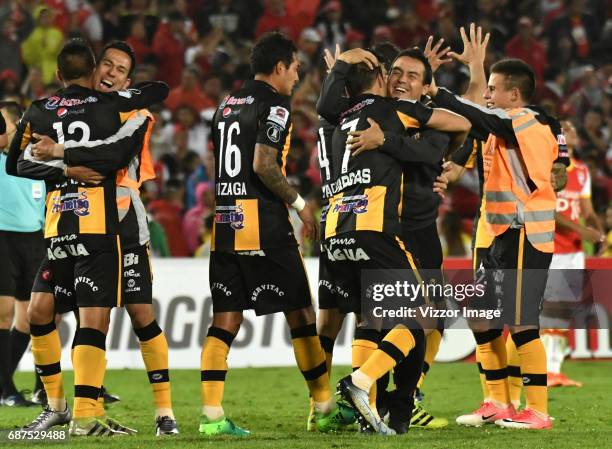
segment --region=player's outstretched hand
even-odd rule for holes
[[[335,50],[335,54],[333,56],[331,53],[327,48],[324,51],[324,59],[327,67],[327,71],[330,72],[335,63],[338,59],[340,55],[340,45],[336,44]]]
[[[83,166],[77,166],[73,167],[68,167],[66,173],[68,177],[82,183],[97,185],[104,179],[103,175],[87,167]]]
[[[337,58],[337,60],[341,60],[349,64],[365,63],[371,70],[379,66],[378,58],[372,53],[364,49],[360,48],[355,48],[341,53]]]
[[[450,47],[441,48],[444,42],[443,38],[439,39],[437,43],[432,47],[433,40],[433,36],[429,36],[423,52],[425,56],[428,60],[430,64],[433,74],[442,65],[446,63],[452,62],[452,58],[446,57],[448,52],[450,51]]]
[[[359,131],[353,131],[349,132],[349,136],[346,142],[353,156],[356,156],[365,151],[377,149],[384,144],[384,133],[376,121],[368,117],[369,128]]]
[[[35,159],[40,160],[47,161],[56,158],[63,158],[63,149],[60,151],[59,147],[53,139],[48,136],[35,133],[31,136],[39,141],[32,145],[32,155]]]
[[[304,230],[303,232],[305,237],[314,241],[319,241],[319,223],[315,218],[313,210],[310,204],[306,203],[305,207],[301,210],[298,214],[304,226]]]
[[[476,27],[474,23],[471,23],[469,32],[470,36],[468,40],[464,27],[459,28],[464,48],[461,54],[451,51],[448,52],[448,56],[466,65],[469,65],[473,63],[479,63],[484,64],[484,60],[486,55],[486,48],[490,37],[490,33],[485,34],[484,39],[482,36],[482,27]]]

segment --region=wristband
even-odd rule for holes
[[[291,207],[295,209],[297,212],[301,212],[304,208],[306,204],[304,199],[298,194],[296,199],[291,205]]]

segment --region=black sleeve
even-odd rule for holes
[[[290,107],[288,99],[283,98],[279,96],[273,99],[269,102],[263,104],[259,112],[258,122],[258,129],[256,143],[261,144],[275,148],[280,151],[283,149],[290,132],[291,126]]]
[[[471,132],[480,140],[486,140],[489,134],[493,134],[505,140],[506,142],[518,145],[517,140],[512,125],[512,121],[507,112],[499,108],[488,109],[454,94],[444,88],[439,88],[437,94],[433,99],[436,104],[442,108],[448,109],[465,117],[471,122],[472,126]]]
[[[31,110],[28,109],[16,127],[16,132],[10,144],[9,150],[6,163],[6,170],[9,175],[22,177],[39,180],[53,180],[62,178],[65,165],[62,161],[56,160],[46,162],[34,160],[31,154],[31,127],[30,122]]]
[[[385,141],[380,150],[385,153],[401,162],[412,162],[433,164],[438,163],[442,160],[450,142],[450,137],[445,133],[433,130],[425,130],[421,135],[421,139],[416,139],[395,133],[385,133]]]
[[[166,83],[159,81],[141,82],[133,88],[106,94],[112,96],[120,112],[127,112],[136,109],[142,109],[147,108],[154,104],[163,102],[167,97],[170,89]]]
[[[473,136],[470,134],[462,146],[462,147],[457,150],[453,153],[451,157],[451,161],[460,166],[465,167],[470,159],[474,151],[474,144],[475,140]]]
[[[350,100],[346,97],[345,92],[346,80],[348,72],[351,66],[343,61],[336,61],[332,69],[324,81],[321,90],[321,94],[317,103],[317,113],[331,123],[336,125],[339,121],[339,115],[349,107]]]
[[[129,164],[130,160],[139,153],[143,146],[146,134],[151,122],[150,118],[143,114],[133,114],[115,134],[105,139],[85,142],[68,141],[64,143],[64,162],[69,166],[86,166],[106,176]]]
[[[3,115],[1,113],[0,116],[0,135],[2,135],[6,133],[6,123]]]
[[[406,128],[418,128],[426,126],[430,119],[433,113],[433,109],[419,102],[412,100],[395,99],[392,103],[398,113],[399,113],[400,119]]]

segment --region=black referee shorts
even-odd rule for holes
[[[19,301],[29,301],[37,269],[41,261],[45,254],[45,245],[42,231],[26,232],[0,231],[0,261],[2,261],[3,267],[0,271],[0,296],[9,296],[14,297]]]

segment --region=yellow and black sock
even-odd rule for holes
[[[223,329],[211,326],[208,330],[207,336],[201,354],[201,399],[203,407],[216,407],[220,408],[223,399],[225,378],[228,370],[227,359],[228,354],[235,335]]]
[[[100,390],[104,377],[106,364],[105,353],[105,345],[106,335],[101,331],[91,328],[80,328],[77,335],[75,342],[73,361],[75,382],[74,405],[73,415],[75,419],[100,416],[100,411],[98,405],[98,401]]]
[[[546,354],[540,338],[538,329],[529,329],[512,335],[513,340],[517,348],[520,360],[520,368],[523,381],[523,386],[525,393],[526,407],[544,414],[548,415],[548,402],[547,383],[546,360]]]
[[[294,352],[297,364],[305,379],[312,397],[316,404],[328,402],[331,398],[331,392],[329,384],[329,377],[326,365],[326,357],[316,330],[315,323],[290,330]]]
[[[522,379],[520,363],[520,359],[517,348],[511,335],[508,335],[506,341],[506,346],[508,369],[508,376],[509,394],[511,402],[517,407],[520,403],[523,383]]]
[[[490,394],[486,380],[485,372],[482,366],[481,360],[481,356],[479,346],[476,346],[475,357],[478,368],[481,387],[483,395],[483,400],[486,401],[490,399]]]
[[[353,383],[357,378],[357,373],[360,373],[368,379],[362,379],[361,385],[356,385],[369,391],[373,383],[394,367],[402,360],[406,357],[409,352],[415,347],[416,341],[414,334],[418,332],[423,332],[423,329],[409,329],[403,326],[397,326],[387,333],[376,350],[353,376]]]
[[[65,397],[61,367],[61,341],[54,321],[44,325],[30,324],[31,340],[31,348],[34,360],[36,372],[39,374],[48,398],[49,405],[55,410],[59,408],[63,411],[62,404],[65,409]]]
[[[155,319],[149,324],[142,328],[134,329],[140,343],[142,357],[146,368],[149,381],[152,388],[157,416],[167,415],[171,417],[172,410],[171,391],[168,364],[168,345],[165,335]]]
[[[444,328],[440,328],[432,331],[426,338],[426,343],[425,356],[423,364],[423,368],[416,388],[421,388],[427,374],[432,365],[437,354],[443,337]]]
[[[357,328],[355,331],[354,339],[352,345],[352,364],[353,372],[360,368],[377,349],[380,341],[380,334],[377,330]],[[371,406],[376,406],[377,394],[377,385],[375,382],[369,391],[369,401]]]
[[[320,342],[323,349],[325,353],[326,361],[326,368],[329,376],[331,376],[331,372],[333,355],[333,351],[335,343],[335,339],[323,335],[319,335]]]
[[[502,331],[498,329],[493,329],[486,332],[475,332],[474,335],[479,348],[480,362],[486,378],[490,399],[500,404],[510,404],[508,388],[507,369],[507,358],[505,344],[502,335]]]

